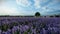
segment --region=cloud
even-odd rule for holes
[[[54,10],[60,9],[60,6],[57,4],[60,3],[60,0],[33,0],[33,2],[31,0],[29,1],[29,0],[16,0],[17,3],[19,6],[22,6],[24,8],[21,11],[26,12],[26,11],[29,12],[31,10],[31,11],[35,11],[35,12],[38,11],[42,13],[48,13],[48,12],[53,12]],[[30,7],[31,6],[33,7],[33,9]],[[28,7],[28,8],[25,8],[25,7]],[[33,5],[30,5],[33,4]],[[25,11],[22,11],[25,10]],[[32,9],[32,10],[31,9]],[[28,10],[28,11],[27,10]]]
[[[0,0],[0,4],[4,3],[4,1],[2,0]]]
[[[5,4],[7,0],[0,0],[0,5],[1,5]],[[10,0],[8,0],[8,1],[9,1]]]
[[[49,0],[32,0],[35,2],[33,2],[30,0],[31,1],[27,0],[16,0],[17,4],[23,7],[28,7],[32,6],[33,8],[38,9],[42,8],[42,5],[46,3],[47,5],[48,1]],[[34,5],[31,5],[32,4]]]
[[[5,7],[0,7],[0,15],[18,15],[20,13],[15,9],[17,8],[13,8]]]
[[[51,0],[51,2],[46,6],[55,6],[60,3],[60,0]]]
[[[45,6],[45,5],[49,4],[50,0],[34,0],[34,6],[38,9],[39,9]]]
[[[34,0],[34,5],[36,9],[37,7],[37,9],[41,7],[40,4],[40,0]]]
[[[6,0],[6,1],[5,0],[2,0],[2,2],[0,2],[1,4],[0,4],[0,15],[19,15],[21,13],[17,11],[17,5],[15,4],[15,1],[12,1],[12,0]],[[0,0],[1,1],[1,0]]]
[[[23,6],[23,7],[27,7],[31,5],[31,4],[32,3],[27,0],[16,0],[17,4]]]

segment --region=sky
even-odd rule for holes
[[[33,15],[37,12],[38,12],[42,15],[49,15],[60,14],[60,0],[0,0],[0,15]]]

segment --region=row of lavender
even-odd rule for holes
[[[39,18],[33,17],[26,17],[22,18],[21,16],[21,18],[19,17],[17,18],[0,18],[0,34],[60,34],[60,18],[47,18],[37,17]]]

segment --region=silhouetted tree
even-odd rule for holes
[[[55,15],[55,17],[60,17],[59,15]]]
[[[40,16],[40,14],[41,13],[37,12],[36,11],[35,16]]]
[[[50,17],[55,17],[51,15]]]

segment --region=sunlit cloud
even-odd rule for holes
[[[0,15],[16,15],[20,13],[18,12],[17,12],[16,8],[12,8],[6,7],[0,7]]]

